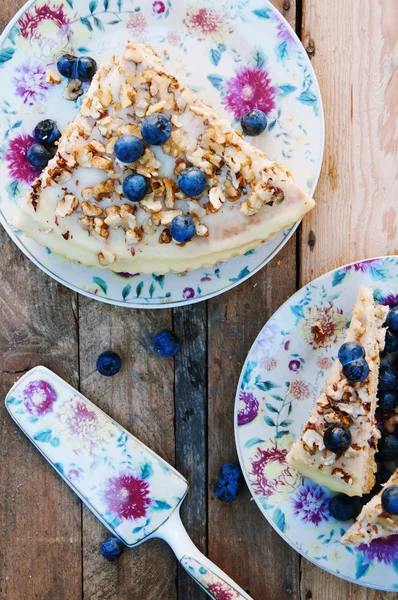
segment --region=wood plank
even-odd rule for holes
[[[81,390],[117,421],[170,463],[174,464],[175,454],[173,385],[174,381],[173,362],[158,356],[151,349],[152,338],[159,330],[171,327],[171,311],[143,311],[114,307],[79,297],[79,319]],[[83,567],[85,600],[120,600],[124,598],[131,600],[176,600],[176,562],[171,552],[163,542],[151,541],[134,550],[126,550],[120,560],[109,564],[97,551],[102,540],[109,535],[107,530],[84,508],[83,517]],[[107,378],[100,375],[96,370],[96,360],[101,351],[112,349],[119,353],[123,362],[122,369],[116,376]]]
[[[296,241],[294,236],[281,252],[278,257],[248,281],[227,293],[208,302],[209,326],[208,373],[209,389],[209,423],[208,436],[209,458],[209,557],[222,568],[256,599],[266,600],[297,599],[299,587],[299,555],[288,546],[264,519],[256,505],[250,498],[248,490],[244,489],[237,501],[230,505],[224,504],[213,497],[213,487],[221,465],[226,462],[237,462],[234,438],[234,402],[237,383],[243,363],[256,336],[272,313],[296,290]]]
[[[30,600],[34,598],[68,600],[81,598],[81,513],[80,502],[11,420],[1,400],[0,407],[0,459],[1,467],[0,488],[1,505],[0,512],[0,599],[5,600]],[[55,282],[28,261],[1,228],[0,241],[2,264],[0,275],[0,397],[4,398],[14,381],[25,371],[39,364],[45,364],[74,385],[78,386],[78,362],[77,331],[74,308],[76,299],[75,294]]]
[[[397,138],[393,136],[397,120],[396,101],[398,86],[397,70],[394,66],[394,51],[398,21],[398,4],[387,0],[365,3],[358,0],[326,3],[321,0],[304,0],[303,31],[304,45],[312,47],[312,61],[321,86],[326,118],[326,143],[323,169],[315,196],[318,202],[317,208],[304,219],[301,252],[301,285],[328,270],[354,260],[380,255],[397,253]],[[379,600],[392,596],[345,583],[302,560],[301,598],[348,598],[358,600]]]
[[[176,446],[176,468],[189,480],[190,490],[182,509],[182,518],[194,542],[202,552],[207,552],[207,383],[206,378],[207,356],[207,311],[206,302],[181,308],[174,309],[174,330],[183,342],[182,351],[176,356],[175,363]],[[207,597],[181,567],[178,576],[178,597],[182,600],[203,600]]]

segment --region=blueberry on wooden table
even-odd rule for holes
[[[381,501],[383,509],[389,514],[398,515],[398,486],[390,486],[384,490],[381,497]]]
[[[263,111],[258,109],[254,109],[249,111],[242,117],[241,122],[242,129],[245,134],[249,136],[257,136],[264,132],[267,126],[267,121],[266,116]]]
[[[165,116],[159,113],[154,113],[143,120],[141,127],[141,133],[143,138],[148,144],[155,145],[160,145],[165,143],[169,138],[171,133],[172,127],[170,120]]]
[[[341,493],[335,496],[330,500],[329,507],[330,514],[338,521],[347,521],[351,519],[355,519],[359,514],[362,508],[362,504],[359,497],[350,497],[345,494]]]
[[[237,465],[233,463],[225,463],[220,470],[220,478],[224,479],[233,480],[241,483],[243,480],[243,476],[241,468]]]
[[[144,151],[144,146],[141,140],[137,137],[130,134],[126,134],[119,137],[116,142],[114,148],[115,155],[118,160],[124,163],[131,163],[136,161],[143,155]]]
[[[336,423],[329,426],[325,431],[323,437],[323,441],[326,448],[330,451],[336,453],[341,453],[346,451],[350,446],[352,439],[350,429],[340,423]]]
[[[97,360],[96,367],[100,374],[106,376],[112,376],[118,373],[121,367],[121,358],[116,352],[108,350],[100,354]]]
[[[207,179],[205,173],[196,167],[190,167],[183,170],[178,178],[178,183],[179,187],[183,193],[190,197],[195,197],[201,195],[204,191],[206,187],[207,183]]]
[[[398,306],[395,307],[390,309],[385,322],[386,326],[390,328],[392,330],[396,332],[398,332]]]
[[[122,553],[124,549],[124,545],[122,543],[119,539],[114,537],[110,537],[105,540],[101,543],[100,550],[103,557],[109,561],[113,561],[117,559]]]
[[[27,152],[27,159],[30,164],[34,167],[40,169],[44,169],[53,156],[52,152],[50,151],[41,144],[34,142],[30,147]]]
[[[193,238],[196,233],[196,227],[194,222],[192,218],[188,215],[179,215],[174,218],[171,222],[170,227],[170,233],[172,237],[176,242],[180,243],[184,243],[188,242]]]
[[[34,136],[37,142],[41,144],[46,148],[51,151],[56,149],[55,143],[60,140],[61,134],[56,124],[52,119],[47,119],[39,122],[36,126],[34,130]]]
[[[225,463],[220,470],[220,477],[216,482],[214,486],[214,493],[216,498],[223,502],[229,503],[236,500],[239,490],[243,481],[243,475],[239,466],[231,463]]]
[[[160,332],[154,337],[153,344],[154,349],[156,353],[165,358],[172,358],[179,352],[181,344],[179,339],[177,335],[173,332],[169,330],[165,330]]]

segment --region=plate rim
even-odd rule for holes
[[[249,273],[236,282],[231,283],[223,288],[205,295],[189,299],[176,300],[171,302],[159,302],[151,304],[128,302],[121,300],[115,300],[100,296],[84,290],[54,274],[35,257],[22,243],[0,210],[0,222],[7,234],[14,243],[31,262],[48,276],[73,292],[101,302],[107,304],[122,307],[149,310],[168,309],[191,305],[211,299],[227,292],[245,282],[263,268],[277,255],[293,236],[300,224],[301,220],[292,225],[288,233],[274,250],[258,265]],[[309,193],[312,198],[315,192],[321,172],[325,150],[325,117],[322,96],[317,76],[302,42],[293,28],[284,17],[269,0],[263,0],[269,9],[279,17],[293,38],[298,46],[302,47],[304,54],[308,60],[308,67],[313,79],[315,89],[319,99],[320,137],[320,159]],[[11,19],[0,36],[0,48],[4,45],[12,28],[20,18],[37,0],[27,0],[24,4]]]
[[[393,257],[398,257],[398,253],[389,255],[384,255],[357,260],[332,269],[308,282],[300,288],[280,305],[276,311],[267,320],[262,327],[252,344],[243,363],[237,386],[235,397],[234,412],[234,433],[236,450],[245,481],[252,499],[254,500],[262,515],[271,526],[285,542],[305,559],[320,569],[338,578],[358,586],[385,592],[396,593],[396,589],[389,587],[381,587],[374,584],[362,582],[336,572],[324,566],[319,565],[316,560],[308,556],[291,541],[276,525],[268,516],[262,506],[250,483],[245,467],[243,455],[239,439],[239,429],[237,423],[239,396],[240,385],[251,353],[263,329],[276,314],[290,304],[293,298],[303,290],[310,284],[318,283],[323,279],[338,271],[347,267],[351,267],[356,264],[376,260],[383,260]]]

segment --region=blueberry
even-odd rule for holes
[[[100,550],[101,553],[104,558],[110,561],[116,560],[123,553],[124,547],[122,543],[119,539],[114,537],[110,537],[105,540],[101,543]]]
[[[397,515],[398,513],[398,486],[390,486],[383,490],[381,497],[381,503],[384,510],[385,511],[390,514]]]
[[[249,136],[257,136],[261,134],[265,130],[267,126],[267,122],[266,115],[261,110],[255,109],[248,112],[242,117],[241,122],[242,129],[245,134]]]
[[[393,435],[389,434],[383,438],[381,438],[378,444],[378,448],[377,459],[383,461],[390,461],[395,460],[398,456],[398,439]]]
[[[220,472],[220,479],[224,479],[230,481],[235,481],[242,484],[243,478],[242,469],[238,465],[231,463],[226,463],[221,467]]]
[[[379,372],[379,379],[378,388],[380,391],[391,390],[398,386],[398,378],[390,367],[382,366]]]
[[[341,453],[346,451],[350,446],[352,438],[350,430],[345,426],[341,424],[337,423],[329,426],[325,431],[323,437],[323,441],[326,448],[332,452],[337,453]]]
[[[78,57],[75,62],[72,76],[82,81],[90,81],[96,73],[97,69],[97,63],[93,58],[86,56]]]
[[[144,119],[144,120],[141,126],[141,131],[143,138],[148,144],[155,145],[160,145],[165,143],[169,138],[171,133],[172,127],[170,120],[162,114],[156,113]]]
[[[223,478],[221,478],[214,484],[214,491],[215,497],[221,501],[228,503],[236,500],[240,486],[240,485],[237,481]]]
[[[367,363],[364,358],[361,358],[348,363],[344,365],[342,369],[343,373],[348,380],[353,383],[360,382],[365,380],[369,373],[369,368]]]
[[[61,135],[55,122],[49,118],[38,123],[35,128],[34,132],[34,136],[37,142],[41,144],[51,151],[56,149],[55,143],[60,139]]]
[[[196,232],[195,224],[193,220],[190,216],[185,216],[184,215],[175,217],[171,222],[170,227],[170,232],[174,240],[179,243],[185,243],[191,240],[194,236]]]
[[[351,362],[361,358],[365,357],[365,351],[362,345],[356,342],[345,342],[339,349],[338,354],[338,358],[340,362],[343,366]]]
[[[391,475],[390,471],[381,463],[379,462],[377,465],[377,469],[375,477],[375,485],[372,491],[376,492],[377,493],[379,492],[383,484],[387,482]]]
[[[387,330],[386,334],[385,343],[385,352],[389,354],[390,353],[398,352],[398,332],[391,330]]]
[[[198,196],[203,193],[206,187],[207,182],[206,175],[199,169],[195,167],[190,167],[181,172],[178,178],[178,184],[182,192],[188,196],[193,197]]]
[[[361,501],[359,497],[350,497],[342,493],[340,493],[330,499],[329,509],[330,513],[336,520],[341,521],[347,521],[351,519],[355,519],[359,514],[361,510],[362,506]]]
[[[390,309],[385,322],[386,326],[390,328],[392,330],[398,332],[398,306],[395,307]]]
[[[181,346],[180,341],[177,335],[173,331],[165,330],[160,332],[154,337],[153,344],[154,349],[156,353],[165,358],[171,358],[175,356],[179,351]]]
[[[112,351],[105,351],[99,355],[97,360],[96,367],[100,374],[107,376],[112,376],[118,373],[121,368],[121,360],[120,356],[116,353]]]
[[[387,390],[380,393],[379,396],[379,401],[378,405],[382,412],[387,413],[392,412],[398,405],[398,390]]]
[[[138,174],[130,174],[123,182],[123,192],[126,198],[131,201],[137,202],[143,199],[146,195],[148,186],[146,179],[142,175]]]
[[[144,147],[142,141],[137,137],[133,135],[127,134],[118,138],[115,144],[114,149],[115,154],[117,159],[124,163],[131,163],[136,161],[143,155],[144,151]]]
[[[63,55],[58,61],[57,66],[58,70],[61,75],[67,78],[72,78],[73,76],[76,61],[76,57],[70,54]]]
[[[27,159],[30,164],[34,167],[40,169],[44,169],[47,165],[50,160],[53,156],[52,152],[51,152],[41,144],[36,142],[32,144],[29,148],[27,152]]]

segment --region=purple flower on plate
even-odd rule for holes
[[[290,361],[288,365],[289,370],[293,371],[294,372],[298,371],[300,369],[301,365],[300,361],[296,359],[294,359]]]
[[[45,101],[48,95],[48,85],[46,82],[46,69],[44,64],[33,58],[28,58],[16,68],[13,82],[15,86],[17,96],[23,97],[23,103],[32,106]]]
[[[273,322],[269,322],[263,329],[260,334],[256,342],[256,344],[260,350],[266,352],[272,349],[277,339],[277,335],[279,332],[279,328]]]
[[[251,393],[240,391],[239,396],[239,400],[244,403],[244,407],[238,410],[238,426],[242,426],[250,423],[257,417],[259,410],[259,403],[256,397]]]
[[[379,538],[372,541],[369,545],[363,544],[358,546],[357,550],[363,553],[364,557],[370,562],[376,559],[379,562],[381,562],[387,565],[392,565],[398,554],[398,535],[392,535],[386,538]]]
[[[329,504],[330,496],[327,490],[323,487],[308,480],[305,480],[304,484],[297,488],[291,497],[294,512],[304,523],[311,523],[317,526],[323,521],[327,521],[330,515],[329,510]]]
[[[71,481],[75,481],[79,479],[80,477],[80,473],[78,469],[74,468],[73,468],[68,471],[67,476]]]
[[[166,8],[166,7],[163,1],[159,0],[155,0],[152,5],[152,9],[155,14],[161,14],[165,12]]]
[[[385,306],[389,306],[391,308],[398,306],[398,294],[390,294],[384,297],[385,298],[380,299],[380,303]]]
[[[10,175],[18,181],[30,184],[39,176],[41,171],[31,166],[27,159],[27,152],[29,148],[35,141],[33,135],[21,134],[9,141],[8,148],[5,157]]]
[[[383,262],[379,259],[371,259],[367,260],[354,263],[346,266],[341,269],[342,272],[347,272],[353,269],[358,272],[359,271],[365,273],[369,272],[372,267],[383,267]]]
[[[32,416],[39,417],[53,411],[53,405],[57,398],[57,394],[52,385],[47,382],[42,380],[30,382],[23,392],[24,402],[26,409]]]
[[[188,287],[183,290],[183,298],[186,299],[191,299],[195,297],[195,292],[193,288],[190,288]]]
[[[120,276],[120,277],[127,278],[132,278],[140,275],[140,273],[130,274],[132,273],[124,272],[117,272],[116,274]]]
[[[260,68],[250,64],[238,68],[235,76],[229,79],[225,84],[226,94],[224,103],[229,111],[233,112],[235,119],[239,119],[247,112],[254,109],[258,109],[268,114],[276,107],[275,100],[277,89],[272,86],[270,77],[268,72],[264,67]]]

